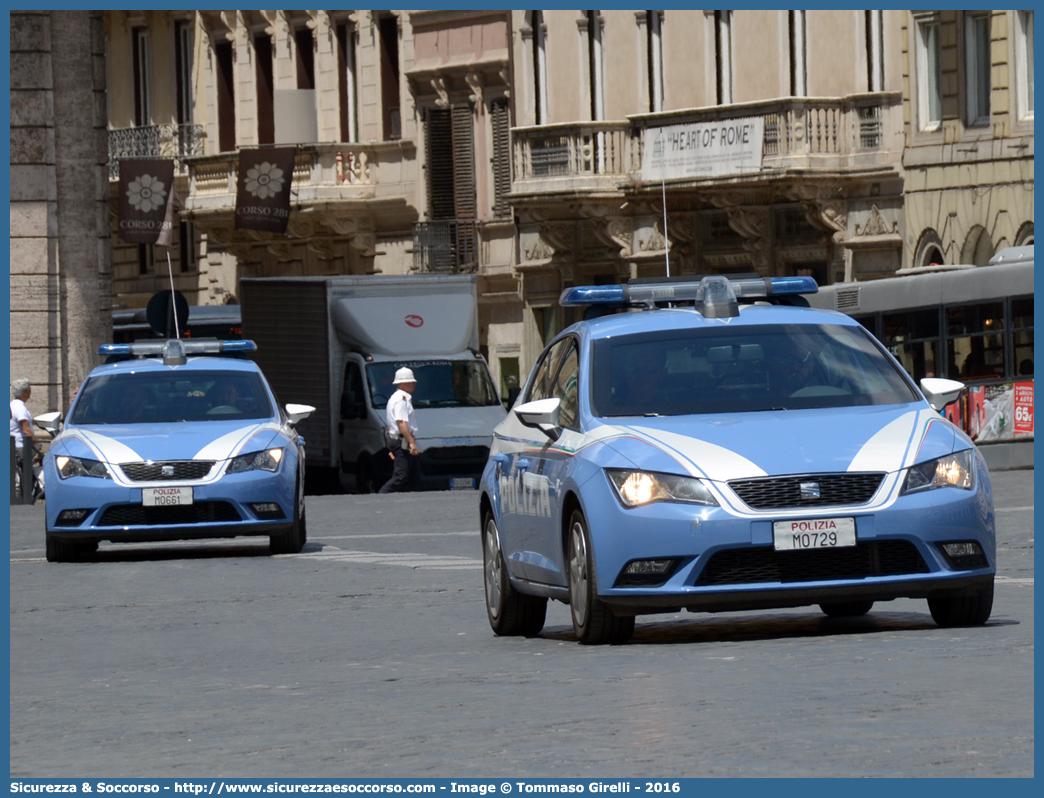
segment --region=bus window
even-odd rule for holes
[[[915,381],[928,377],[940,376],[939,349],[939,309],[934,307],[882,315],[882,341]]]
[[[991,302],[972,305],[955,306],[947,308],[947,332],[949,357],[948,376],[962,381],[971,381],[1003,378],[1007,374],[1004,341],[1004,302]]]
[[[1032,376],[1034,372],[1033,359],[1033,326],[1034,300],[1032,296],[1011,299],[1011,321],[1013,346],[1014,365],[1017,377]]]

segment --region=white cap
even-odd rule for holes
[[[415,377],[411,369],[406,367],[402,367],[397,370],[393,382],[396,385],[403,383],[415,383],[416,381]]]

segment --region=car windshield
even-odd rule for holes
[[[372,403],[375,409],[383,409],[396,388],[393,382],[396,370],[404,366],[412,369],[417,381],[417,387],[411,399],[415,408],[439,407],[480,407],[497,405],[499,402],[486,366],[483,360],[446,360],[442,361],[414,361],[402,363],[369,363],[366,368]]]
[[[602,417],[700,414],[897,404],[916,400],[916,394],[898,370],[861,328],[803,324],[713,328],[691,331],[674,331],[614,337],[594,342],[591,402],[594,414]]]
[[[79,393],[71,417],[71,423],[78,425],[107,424],[157,424],[189,421],[232,420],[270,418],[273,414],[271,402],[258,374],[240,371],[178,370],[152,371],[103,375],[90,378]]]

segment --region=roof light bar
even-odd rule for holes
[[[751,300],[773,296],[817,293],[818,287],[814,279],[807,276],[731,279],[714,276],[705,277],[698,282],[691,280],[668,281],[604,286],[579,286],[565,289],[560,296],[559,304],[563,306],[593,305],[628,306],[646,306],[659,302],[689,302],[704,301],[702,294],[709,289],[703,285],[709,280],[716,283],[720,280],[726,281],[737,299]]]
[[[99,347],[98,354],[102,356],[125,355],[136,357],[178,356],[174,350],[180,346],[183,355],[195,355],[246,352],[257,351],[257,345],[252,340],[237,340],[223,341],[214,339],[206,340],[171,339],[169,340],[146,340],[125,344],[104,344]]]

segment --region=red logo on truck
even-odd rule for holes
[[[423,326],[424,322],[423,318],[417,315],[411,315],[406,315],[405,320],[406,324],[412,327],[417,328]]]

